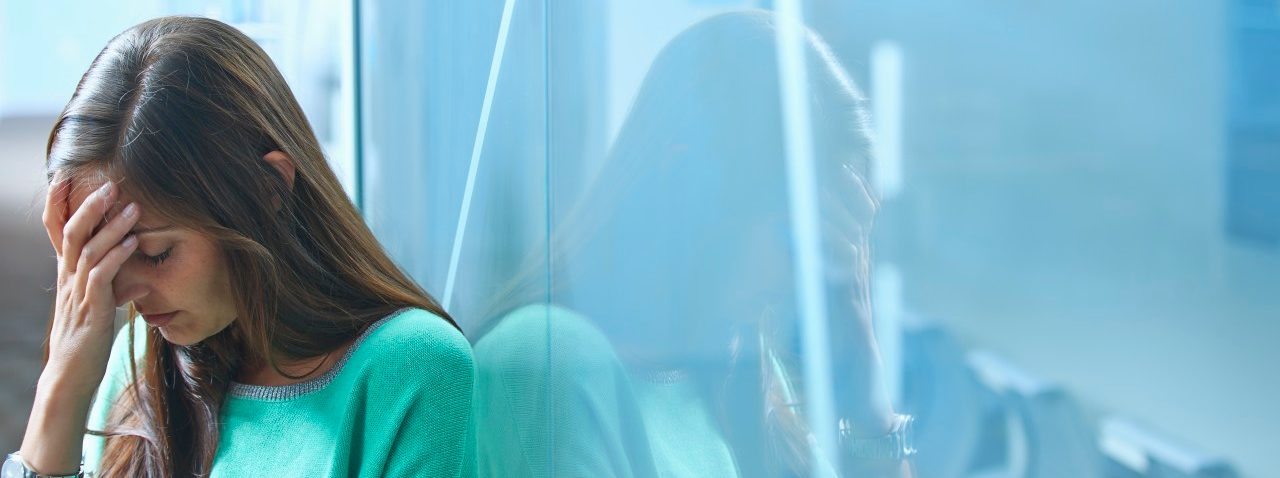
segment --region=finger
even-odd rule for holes
[[[64,177],[60,170],[54,174],[47,194],[45,208],[43,214],[43,222],[52,245],[57,255],[62,256],[63,229],[67,219],[67,214],[66,210],[71,182],[69,178]]]
[[[88,272],[85,287],[85,297],[93,302],[101,304],[111,304],[113,309],[119,305],[118,299],[112,289],[112,282],[118,273],[124,261],[130,257],[137,246],[137,236],[131,234],[113,248],[95,265]]]
[[[114,194],[114,186],[110,180],[96,191],[88,196],[67,222],[63,229],[63,237],[62,254],[64,267],[75,267],[78,263],[81,249],[91,236],[93,229],[102,219]]]
[[[129,203],[120,214],[113,218],[88,241],[81,250],[76,270],[83,270],[94,267],[115,245],[120,243],[137,221],[139,216],[139,208],[136,203]]]

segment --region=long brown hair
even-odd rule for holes
[[[177,476],[209,474],[219,439],[219,410],[236,371],[246,363],[268,364],[284,376],[277,360],[297,360],[322,356],[355,337],[376,320],[404,307],[422,308],[454,323],[438,303],[395,265],[374,237],[327,164],[315,134],[279,71],[262,49],[243,33],[219,21],[193,17],[162,17],[139,24],[114,37],[94,60],[51,130],[47,148],[47,174],[80,177],[105,175],[156,217],[202,233],[220,245],[229,266],[238,316],[228,328],[197,344],[182,347],[166,342],[153,327],[148,329],[147,346],[141,365],[136,365],[130,340],[130,383],[112,406],[106,429],[88,432],[108,437],[99,476]],[[262,158],[275,149],[291,157],[297,172],[292,185]],[[137,312],[129,305],[130,327]]]

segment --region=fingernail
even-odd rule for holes
[[[126,247],[132,247],[137,244],[137,240],[136,235],[130,234],[124,239],[123,244]]]
[[[103,195],[108,195],[111,191],[113,184],[111,181],[107,181],[106,183],[101,186],[98,192]]]
[[[136,214],[138,209],[136,203],[131,203],[122,211],[122,215],[127,218],[132,219]]]

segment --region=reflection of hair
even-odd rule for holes
[[[722,264],[752,259],[718,241],[735,241],[761,221],[774,220],[785,230],[788,208],[779,68],[776,51],[777,20],[766,12],[737,12],[717,16],[694,25],[673,39],[655,59],[604,165],[584,195],[551,232],[551,246],[528,257],[521,275],[514,278],[482,319],[490,321],[523,304],[558,298],[589,281],[598,284],[622,277],[632,280],[631,270],[610,261],[632,261],[662,282],[679,281],[685,292],[697,295],[714,286],[715,276],[697,275]],[[821,39],[806,30],[805,53],[813,141],[823,218],[856,233],[839,239],[859,246],[855,274],[866,278],[866,233],[877,205],[863,179],[869,167],[871,146],[863,97]],[[773,455],[785,456],[793,469],[807,468],[808,434],[802,419],[788,403],[763,403],[786,396],[764,387],[789,387],[788,376],[771,376],[788,357],[762,348],[789,344],[786,340],[762,340],[760,335],[787,334],[776,323],[737,327],[738,338],[732,366],[703,381],[721,411],[720,423],[744,475],[771,473]],[[586,251],[614,248],[621,237],[640,238],[626,242],[628,250],[603,261]],[[776,454],[766,453],[766,428],[786,437]],[[596,274],[574,275],[578,267],[611,267],[603,278]],[[625,285],[612,288],[617,295],[642,291],[624,291]],[[858,301],[866,301],[864,282]],[[678,300],[672,297],[652,297],[659,301]],[[546,290],[549,271],[553,291]],[[773,410],[767,424],[764,409]],[[654,326],[635,319],[637,326]],[[791,251],[765,251],[785,255]]]
[[[315,136],[287,84],[267,55],[248,37],[226,24],[202,18],[166,17],[143,22],[112,39],[91,64],[49,136],[47,173],[80,178],[105,174],[151,214],[207,235],[219,244],[229,267],[238,316],[232,325],[200,343],[185,347],[168,343],[151,327],[140,375],[129,340],[131,382],[112,407],[107,430],[90,432],[108,437],[100,476],[187,476],[209,472],[219,439],[218,413],[237,368],[248,363],[268,364],[284,376],[277,361],[311,358],[333,351],[378,319],[403,307],[420,307],[452,321],[436,302],[391,262],[345,194],[325,159]],[[297,173],[292,186],[262,158],[272,150],[281,150],[293,159]],[[128,328],[137,314],[130,304]]]

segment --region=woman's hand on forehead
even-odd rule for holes
[[[68,200],[72,208],[68,208],[66,214],[68,218],[83,205],[85,199],[108,181],[92,180],[79,180],[73,185]],[[117,190],[114,200],[102,217],[94,226],[92,233],[96,234],[113,218],[119,215],[130,200],[119,188],[119,182],[115,182]]]
[[[80,180],[71,179],[72,183],[68,199],[68,205],[71,206],[66,209],[67,219],[83,206],[86,199],[96,191],[108,181]],[[108,206],[108,209],[101,219],[93,227],[92,234],[97,234],[107,223],[110,219],[118,214],[121,208],[128,203],[123,203],[119,193],[117,193],[112,204]]]

